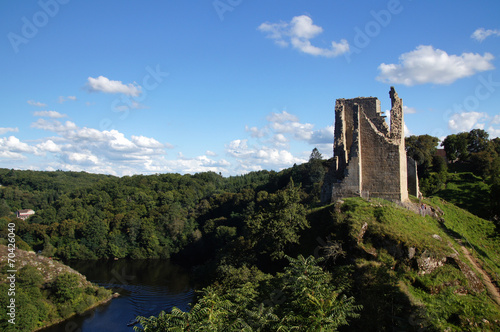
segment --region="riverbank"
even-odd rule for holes
[[[110,303],[112,299],[119,297],[121,295],[118,293],[113,293],[112,295],[107,298],[100,301],[94,304],[81,313],[74,313],[66,318],[60,319],[56,321],[50,322],[48,324],[41,327],[35,329],[33,332],[42,331],[43,331],[53,326],[64,322],[67,321],[77,315],[81,315],[84,316],[91,311],[94,310],[100,306],[105,305]]]
[[[94,284],[87,280],[85,276],[68,266],[56,260],[28,251],[17,248],[13,249],[0,244],[0,287],[2,294],[13,294],[9,297],[5,296],[0,298],[0,305],[4,308],[11,304],[12,308],[9,312],[9,316],[5,315],[0,316],[0,330],[8,330],[13,327],[12,320],[17,330],[32,331],[50,326],[63,321],[76,314],[85,312],[108,302],[116,296],[109,290]]]

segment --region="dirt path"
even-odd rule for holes
[[[497,304],[500,306],[500,293],[498,289],[493,283],[490,277],[489,276],[482,268],[464,245],[459,242],[460,245],[464,254],[474,267],[481,275],[483,280],[483,282],[487,290],[487,291]]]

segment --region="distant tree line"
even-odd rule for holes
[[[425,196],[437,195],[470,210],[481,217],[496,220],[500,217],[500,138],[489,139],[489,135],[484,129],[474,129],[469,132],[465,132],[449,135],[440,143],[445,152],[447,161],[443,156],[436,154],[440,139],[429,135],[411,136],[406,138],[406,146],[407,154],[417,162],[420,185],[420,189]],[[470,201],[474,199],[474,203],[467,200],[466,190],[473,191],[468,193]],[[468,183],[466,188],[464,183]]]

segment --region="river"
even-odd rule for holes
[[[87,280],[118,292],[121,296],[82,315],[77,315],[61,323],[42,330],[44,332],[95,332],[104,331],[108,332],[117,331],[132,332],[133,328],[126,325],[139,315],[148,317],[159,313],[163,310],[168,311],[174,306],[184,310],[188,310],[188,304],[192,302],[194,292],[189,270],[169,261],[151,260],[120,260],[116,261],[82,261],[70,262],[68,265],[86,276]]]

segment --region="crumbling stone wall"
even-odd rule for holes
[[[401,100],[392,86],[390,91],[391,105],[391,124],[390,129],[380,108],[380,101],[374,97],[360,97],[352,99],[337,99],[335,107],[335,124],[334,161],[325,179],[321,198],[323,202],[331,202],[343,197],[361,196],[366,197],[379,197],[393,200],[408,201],[407,160],[404,139],[404,123],[402,98]]]

